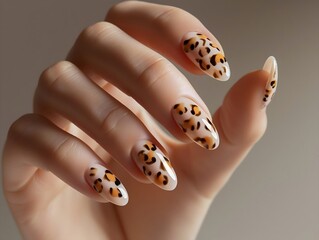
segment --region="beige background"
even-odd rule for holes
[[[308,240],[319,239],[319,109],[319,78],[319,2],[315,0],[311,1],[219,1],[215,0],[195,1],[157,1],[179,6],[194,14],[220,39],[232,68],[232,77],[230,81],[222,84],[204,77],[198,77],[187,75],[212,111],[219,105],[226,91],[239,77],[247,72],[261,67],[268,56],[273,55],[277,58],[279,66],[279,84],[278,91],[268,110],[269,126],[267,132],[216,199],[209,212],[198,239],[245,240],[267,240],[271,239]],[[32,96],[40,72],[47,66],[63,58],[81,29],[94,22],[102,19],[107,9],[117,1],[41,0],[20,1],[16,0],[0,0],[0,66],[1,148],[3,145],[6,132],[11,122],[19,116],[31,110]],[[1,193],[0,202],[0,239],[19,239],[16,228]]]

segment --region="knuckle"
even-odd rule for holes
[[[117,125],[125,118],[129,115],[128,111],[121,106],[119,104],[118,106],[114,106],[110,111],[110,109],[105,112],[104,115],[103,119],[101,123],[101,128],[103,135],[111,133],[113,129],[116,129]]]
[[[108,20],[113,20],[111,19],[116,18],[117,15],[123,11],[125,12],[127,9],[131,9],[135,7],[139,4],[144,4],[138,1],[131,0],[129,1],[122,1],[113,5],[107,12],[106,15],[105,19]]]
[[[67,136],[61,140],[52,151],[52,156],[54,156],[54,160],[55,159],[62,162],[67,160],[70,158],[71,158],[72,153],[78,150],[79,145],[73,137]]]
[[[43,71],[39,78],[38,85],[35,92],[33,100],[33,108],[35,112],[42,112],[48,103],[51,98],[54,97],[54,94],[60,94],[62,89],[64,89],[68,82],[72,81],[76,81],[79,76],[80,72],[75,65],[68,61],[60,61]]]
[[[26,131],[28,129],[34,125],[34,121],[36,120],[37,116],[38,115],[32,114],[25,114],[13,122],[11,126],[9,127],[7,139],[13,140],[17,139],[17,140],[21,139],[24,134]]]
[[[148,90],[155,86],[157,82],[158,82],[163,79],[169,74],[173,71],[173,67],[171,63],[166,59],[162,57],[155,59],[144,69],[140,75],[137,80],[139,88],[140,87],[142,87],[146,89],[144,90]]]
[[[67,79],[69,75],[69,73],[74,71],[75,70],[75,66],[70,62],[66,61],[61,61],[44,70],[40,76],[39,81],[39,85],[40,87],[44,86],[45,87],[49,87],[53,85],[58,81]]]
[[[103,40],[106,38],[116,30],[114,29],[118,29],[111,23],[101,21],[103,22],[98,22],[91,25],[84,29],[80,34],[77,40],[77,43],[75,44],[80,44],[80,46],[83,46],[83,44],[89,43],[93,41],[96,43],[96,41]]]
[[[112,17],[115,16],[122,7],[124,3],[125,6],[125,3],[128,3],[126,2],[121,2],[114,4],[107,12],[105,18],[106,20],[114,18]]]
[[[192,15],[186,11],[180,8],[171,6],[165,6],[165,8],[162,13],[155,17],[154,21],[155,25],[156,25],[159,27],[167,28],[167,25],[172,23],[176,21],[176,19],[184,19],[188,18]]]

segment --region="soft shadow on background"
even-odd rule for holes
[[[212,239],[227,240],[256,240],[282,239],[297,240],[319,240],[319,126],[319,13],[319,2],[315,0],[311,1],[211,1],[193,1],[165,0],[155,2],[178,6],[190,12],[200,19],[222,43],[232,70],[232,77],[227,83],[221,83],[204,76],[198,77],[185,73],[212,111],[220,104],[224,95],[239,77],[249,71],[261,68],[268,55],[274,55],[277,59],[279,67],[279,81],[277,93],[268,109],[268,128],[266,134],[253,150],[215,200],[207,216],[198,238],[200,240]],[[19,116],[32,110],[32,98],[38,77],[42,70],[56,61],[63,59],[80,31],[89,24],[103,19],[107,9],[117,1],[32,0],[28,1],[8,0],[0,0],[0,145],[2,149],[8,127]],[[1,192],[0,199],[0,239],[19,239],[18,233]]]

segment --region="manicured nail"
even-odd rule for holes
[[[177,182],[177,178],[173,168],[170,161],[156,145],[149,141],[139,141],[135,146],[132,152],[133,158],[136,162],[139,167],[150,181],[159,187],[165,190],[172,190],[176,188]]]
[[[212,150],[218,147],[219,143],[219,137],[216,129],[212,122],[210,117],[205,114],[205,112],[201,110],[199,106],[194,103],[194,102],[187,98],[183,98],[173,107],[172,112],[173,117],[176,122],[188,137],[201,146],[207,149]]]
[[[267,83],[265,87],[265,92],[263,98],[263,102],[265,107],[269,104],[277,88],[278,76],[278,68],[276,59],[272,56],[270,56],[266,61],[263,67],[263,70],[268,72],[269,73],[269,77]]]
[[[216,44],[213,43],[209,38],[202,34],[195,32],[189,32],[184,36],[183,40],[183,49],[189,59],[205,73],[210,76],[214,77],[216,79],[222,81],[227,81],[230,77],[230,70],[229,65],[225,57]]]
[[[91,187],[105,199],[117,205],[122,206],[126,205],[128,202],[128,195],[126,189],[120,181],[111,171],[104,167],[98,164],[94,164],[90,166],[86,173],[86,177],[87,181]]]

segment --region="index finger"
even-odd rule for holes
[[[218,80],[225,81],[229,79],[230,75],[230,70],[229,65],[226,59],[221,45],[213,34],[195,17],[189,13],[179,8],[175,7],[142,2],[128,1],[116,5],[107,13],[106,20],[116,25],[131,36],[148,46],[169,58],[175,61],[188,71],[198,74],[202,72]]]

